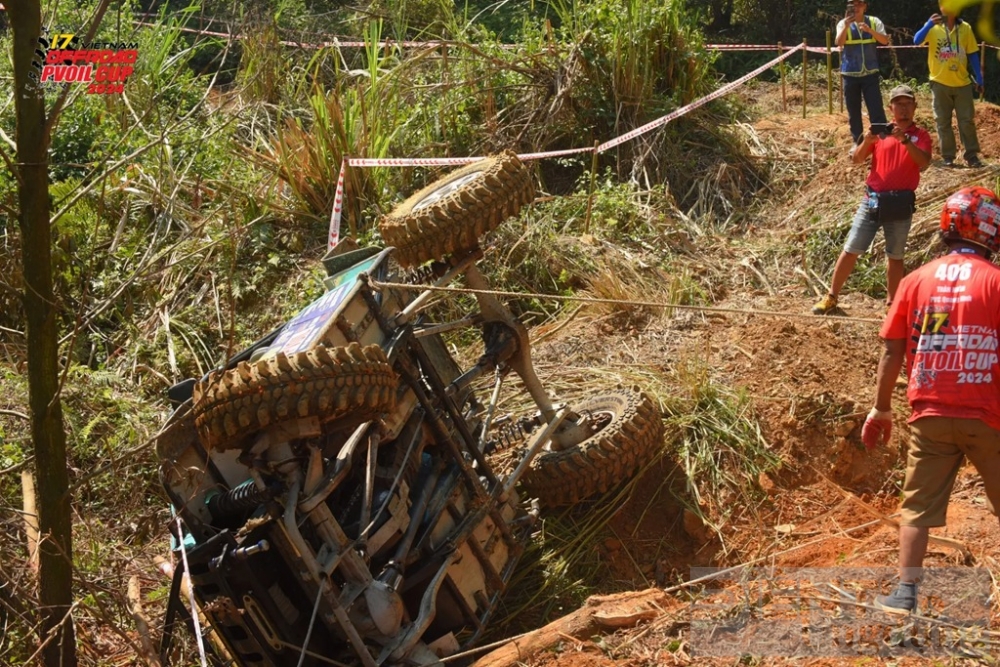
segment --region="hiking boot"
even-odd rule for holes
[[[979,158],[978,156],[973,156],[965,160],[969,168],[980,168],[984,166],[983,162]]]
[[[882,595],[875,596],[874,606],[879,609],[886,612],[896,614],[908,614],[916,610],[916,583],[900,582],[892,594],[886,596]]]
[[[944,158],[943,161],[943,166],[946,167],[951,168],[955,166],[955,160],[952,158]]]
[[[829,313],[836,309],[838,304],[838,297],[831,294],[827,294],[813,306],[812,310],[813,314],[820,315],[824,315]]]

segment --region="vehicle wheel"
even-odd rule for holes
[[[199,436],[206,448],[227,449],[240,447],[246,437],[268,426],[286,421],[315,416],[324,424],[347,417],[354,423],[359,423],[376,417],[394,408],[398,379],[379,345],[363,346],[353,343],[346,347],[319,347],[289,356],[282,353],[254,362],[241,362],[233,369],[214,372],[195,386],[193,411]]]
[[[545,451],[539,454],[523,479],[523,485],[529,496],[538,498],[542,504],[551,507],[571,504],[598,493],[602,493],[630,478],[656,455],[663,443],[663,426],[659,412],[649,397],[638,391],[624,390],[588,399],[573,407],[578,414],[591,414],[596,421],[597,432],[578,444],[559,451]]]
[[[462,167],[414,194],[381,219],[379,225],[384,241],[397,249],[396,259],[404,268],[418,265],[432,259],[441,260],[445,255],[477,248],[480,238],[508,218],[517,215],[522,206],[534,200],[534,188],[529,170],[513,152],[508,152]]]

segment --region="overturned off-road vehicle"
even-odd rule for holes
[[[383,237],[395,247],[361,249],[326,258],[326,292],[287,323],[206,376],[173,387],[170,396],[179,404],[157,441],[162,480],[176,513],[174,559],[176,567],[161,647],[165,660],[179,619],[208,636],[205,645],[221,662],[249,666],[428,664],[473,645],[486,626],[531,535],[540,507],[572,503],[623,482],[654,456],[662,441],[662,422],[652,401],[638,389],[617,389],[568,406],[552,402],[532,369],[526,330],[493,295],[477,267],[479,238],[533,199],[531,175],[515,155],[505,154],[460,169],[410,198],[380,223]],[[425,314],[431,289],[461,280],[476,291],[477,311],[455,322],[431,323]],[[484,351],[472,368],[460,368],[440,336],[446,332],[473,325],[481,329]],[[538,408],[534,414],[515,416],[497,414],[510,370]],[[504,467],[493,466],[492,452],[505,448]],[[182,596],[184,571],[190,576],[190,592]]]

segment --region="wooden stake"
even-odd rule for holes
[[[807,40],[803,38],[803,100],[802,117],[806,119],[807,113],[807,73],[808,51],[806,50],[807,44]]]
[[[985,87],[986,75],[985,64],[986,60],[985,56],[986,50],[986,45],[985,41],[980,43],[980,62],[981,74],[983,83],[982,90],[980,94],[980,102],[985,101]]]
[[[833,87],[832,53],[832,44],[831,31],[827,29],[826,34],[827,64],[828,92],[828,112],[831,116],[833,113],[833,105],[832,101]]]
[[[596,183],[596,172],[598,164],[598,154],[597,149],[599,142],[595,140],[593,153],[591,174],[588,201],[585,220],[584,230],[584,234],[589,234],[590,230],[591,215]]]
[[[787,95],[786,90],[785,67],[785,62],[783,59],[779,65],[779,69],[782,94],[782,103],[783,113],[787,113]],[[778,54],[779,56],[783,55],[783,46],[780,41],[778,44]]]

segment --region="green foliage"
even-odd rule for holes
[[[584,125],[596,127],[605,136],[638,126],[702,95],[711,85],[710,70],[714,55],[704,50],[702,37],[692,17],[681,2],[652,3],[639,0],[599,0],[591,2],[580,0],[554,0],[551,4],[561,21],[560,33],[567,42],[579,46],[586,82],[581,88],[581,102],[587,107],[581,120]]]
[[[373,0],[369,6],[369,11],[388,20],[389,24],[394,27],[399,39],[448,38],[448,27],[454,26],[454,3],[446,0]]]
[[[674,442],[679,462],[687,477],[687,496],[679,499],[703,519],[708,518],[704,510],[712,508],[711,514],[725,520],[737,509],[751,509],[759,505],[765,496],[758,483],[759,474],[777,468],[781,458],[771,450],[752,411],[751,398],[742,392],[720,385],[710,377],[708,368],[700,361],[693,360],[677,369],[678,391],[666,404],[665,414],[669,431],[675,433]]]

